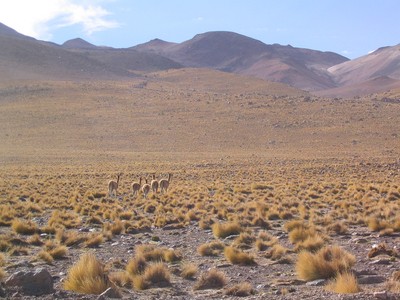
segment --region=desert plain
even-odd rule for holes
[[[250,299],[394,299],[399,296],[400,193],[399,160],[400,106],[398,90],[349,98],[324,98],[278,83],[206,69],[182,69],[155,72],[124,80],[38,80],[2,82],[0,114],[1,133],[0,158],[0,238],[1,277],[4,283],[11,274],[44,268],[52,275],[54,292],[36,296],[48,299],[59,298],[96,299],[109,286],[119,297],[137,299],[213,299],[243,297]],[[150,181],[153,175],[159,180],[173,174],[167,191],[133,195],[131,184],[141,177]],[[36,297],[15,286],[2,287],[5,296],[18,298]],[[116,194],[109,195],[108,181],[116,179],[121,175]]]

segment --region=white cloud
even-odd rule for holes
[[[99,4],[105,0],[88,0],[84,1],[70,0],[38,0],[34,1],[28,0],[2,0],[0,3],[0,22],[26,35],[45,40],[51,39],[52,34],[52,30],[62,27],[77,25],[82,25],[85,34],[89,35],[97,31],[118,27],[118,22],[108,20],[105,18],[111,14]]]

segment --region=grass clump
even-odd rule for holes
[[[187,279],[193,279],[198,270],[198,267],[195,265],[191,263],[186,263],[182,265],[182,268],[180,274],[182,278]]]
[[[11,227],[16,233],[26,235],[32,235],[38,232],[38,228],[36,224],[34,222],[30,221],[28,221],[26,222],[20,219],[16,219],[12,221]]]
[[[136,254],[136,256],[129,260],[127,266],[126,265],[126,270],[129,274],[133,276],[142,274],[144,271],[147,265],[147,262],[143,254]]]
[[[237,297],[247,297],[255,294],[255,292],[252,286],[249,282],[243,282],[236,284],[231,287],[228,288],[224,293],[225,295]]]
[[[400,270],[396,270],[392,275],[390,279],[387,283],[386,285],[388,290],[395,293],[400,293]]]
[[[298,256],[298,259],[296,263],[296,271],[299,278],[303,280],[310,281],[318,279],[325,279],[333,277],[338,273],[342,273],[350,270],[355,263],[355,256],[344,250],[338,246],[326,246],[314,254],[306,251],[301,252]]]
[[[242,228],[240,224],[236,222],[230,222],[228,223],[223,223],[225,224],[218,223],[214,223],[212,226],[212,231],[215,237],[220,238],[225,238],[232,235],[237,235],[241,233],[243,229]]]
[[[203,273],[198,280],[194,286],[194,290],[213,289],[220,289],[224,287],[227,283],[227,278],[225,274],[225,273],[214,268],[207,272]]]
[[[138,290],[142,290],[147,289],[151,287],[166,287],[171,285],[170,280],[171,275],[168,269],[165,264],[160,262],[152,264],[147,267],[142,275],[135,276],[133,279],[133,286]]]
[[[100,294],[110,287],[110,283],[106,275],[103,264],[98,260],[94,254],[89,252],[82,255],[77,263],[70,268],[67,275],[66,279],[64,282],[64,289],[86,294]]]
[[[220,241],[214,241],[212,242],[206,243],[199,246],[197,250],[200,255],[203,256],[217,256],[223,252],[225,247],[225,244]]]
[[[345,271],[347,272],[339,273],[337,275],[326,287],[327,290],[330,291],[341,294],[346,294],[357,293],[361,291],[361,289],[359,285],[356,277],[353,273]]]
[[[255,264],[254,257],[246,253],[236,249],[233,247],[229,246],[224,249],[224,254],[226,259],[233,264],[244,265],[253,265]]]

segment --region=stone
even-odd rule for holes
[[[54,292],[53,285],[53,279],[47,269],[41,268],[34,271],[35,272],[29,271],[27,272],[23,271],[19,271],[13,274],[4,282],[7,287],[16,287],[22,290],[22,292],[28,295],[32,295],[37,296]]]
[[[325,284],[326,280],[324,279],[316,279],[318,280],[311,281],[306,283],[307,286],[321,286]]]
[[[361,276],[357,278],[359,284],[376,284],[380,283],[385,282],[386,278],[382,276],[376,275],[372,275],[368,276]]]

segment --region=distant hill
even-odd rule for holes
[[[373,79],[358,83],[342,86],[336,88],[317,91],[313,93],[318,96],[337,97],[350,97],[363,96],[375,93],[382,93],[382,92],[394,89],[400,89],[400,80],[391,78],[386,76],[382,76]]]
[[[63,80],[88,79],[107,79],[128,78],[136,75],[134,71],[146,71],[144,72],[181,68],[182,65],[165,57],[152,53],[145,53],[130,49],[116,49],[108,47],[102,47],[96,46],[80,38],[67,41],[62,45],[41,41],[21,34],[5,25],[0,23],[0,81],[5,81],[24,79],[59,79]]]
[[[143,73],[185,68],[205,68],[259,78],[264,80],[282,83],[323,96],[336,97],[350,97],[380,92],[399,87],[400,75],[400,45],[381,48],[370,54],[350,61],[339,54],[276,44],[269,45],[257,40],[234,32],[218,31],[199,34],[188,40],[181,43],[175,43],[156,39],[133,47],[121,49],[94,45],[80,38],[69,40],[61,45],[36,39],[21,34],[5,25],[0,23],[0,81],[26,79],[58,79],[62,80],[89,79],[108,79],[131,78]]]
[[[330,67],[328,70],[334,77],[338,85],[349,85],[366,81],[384,76],[396,79],[400,79],[400,43],[399,45],[381,48],[369,54],[353,60],[349,61]]]
[[[257,40],[236,33],[219,31],[220,32],[209,32],[197,35],[192,39],[179,44],[170,43],[159,40],[154,40],[137,46],[133,48],[145,52],[154,52],[167,57],[189,67],[204,67],[246,75],[249,75],[268,80],[282,82],[306,90],[315,90],[334,87],[334,83],[325,69],[349,59],[331,52],[324,52],[279,45],[268,45]]]
[[[98,47],[80,38],[74,38],[76,39],[72,39],[65,42],[61,45],[63,48],[72,49],[97,49]]]

